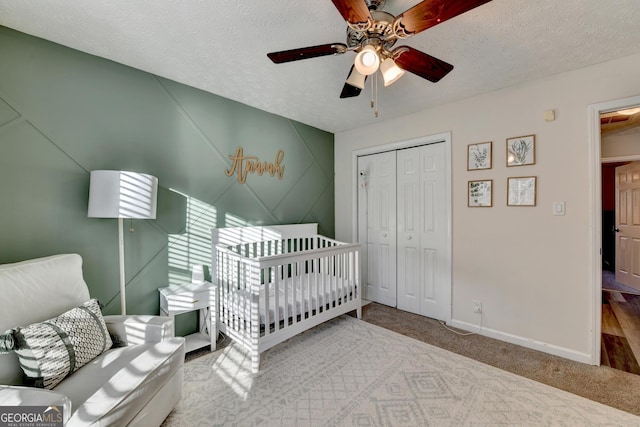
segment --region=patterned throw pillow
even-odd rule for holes
[[[91,300],[56,317],[40,323],[33,324],[23,328],[18,327],[12,330],[13,346],[29,384],[37,387],[50,389],[54,387],[65,378],[111,347],[112,343],[97,300]]]

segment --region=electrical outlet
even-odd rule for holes
[[[481,301],[477,300],[474,300],[473,303],[473,312],[478,314],[482,313],[482,305]]]

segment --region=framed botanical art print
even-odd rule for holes
[[[530,165],[535,164],[535,135],[528,135],[506,139],[507,161],[507,167]]]
[[[480,180],[476,181],[468,181],[468,207],[492,207],[492,180]]]
[[[508,178],[507,189],[507,206],[536,206],[536,179],[535,175],[530,177],[512,177]]]
[[[482,142],[484,143],[470,144],[469,143],[467,152],[468,156],[467,166],[468,164],[467,170],[472,171],[470,170],[492,169],[492,142]]]

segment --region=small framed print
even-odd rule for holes
[[[492,207],[492,184],[493,180],[479,180],[477,181],[468,181],[468,207]]]
[[[535,176],[530,177],[512,177],[508,178],[507,189],[507,198],[508,196],[507,205],[510,206],[536,206],[536,182],[537,180]]]
[[[482,142],[484,143],[470,144],[468,146],[468,155],[467,170],[473,170],[492,169],[492,142]]]
[[[535,164],[535,135],[528,135],[519,137],[509,138],[506,140],[507,160],[507,167],[530,165]]]

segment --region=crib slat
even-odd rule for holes
[[[306,303],[307,299],[305,297],[308,293],[305,288],[304,283],[304,261],[300,262],[297,262],[296,265],[297,270],[296,279],[298,283],[301,290],[300,299],[300,306],[299,310],[300,314],[300,319],[301,321],[305,319],[305,311],[307,311]]]
[[[231,265],[231,260],[228,255],[225,259],[225,297],[228,298],[230,297],[229,287],[232,286]],[[225,306],[225,320],[228,324],[230,320],[230,311],[232,307],[227,299]]]
[[[297,306],[298,298],[298,293],[299,295],[298,289],[295,285],[293,276],[295,268],[295,265],[289,263],[289,279],[291,284],[292,292],[292,319],[293,319],[292,323],[295,324],[298,322],[297,316],[298,312]]]
[[[313,284],[315,288],[316,292],[316,304],[315,306],[316,314],[320,314],[321,310],[320,309],[320,305],[322,301],[320,299],[320,283],[318,283],[318,273],[320,269],[320,258],[316,258],[312,261],[313,265]]]
[[[341,303],[346,304],[348,297],[348,290],[346,278],[347,260],[346,261],[347,254],[341,254],[341,273],[340,277],[341,283]]]
[[[285,327],[289,324],[289,319],[290,315],[289,310],[289,286],[287,286],[286,280],[283,280],[284,276],[284,265],[277,266],[278,270],[277,275],[277,286],[284,289],[283,314],[283,323]]]
[[[224,264],[226,261],[224,252],[217,252],[216,272],[218,279],[218,292],[220,296],[220,306],[218,311],[221,318],[221,322],[225,323],[226,319],[225,312],[226,308],[225,297],[226,299],[225,282],[226,284],[225,274],[226,268],[225,270]]]
[[[348,266],[348,254],[342,254],[343,262],[342,280],[343,284],[343,303],[347,303],[350,299],[349,292],[348,272],[347,274]]]
[[[264,284],[264,298],[262,303],[264,312],[264,335],[267,336],[270,334],[270,324],[275,320],[271,318],[270,305],[271,307],[270,294],[269,284],[268,282]],[[277,321],[274,322],[277,323]]]
[[[359,252],[352,252],[352,287],[354,296],[354,300],[355,299],[359,298],[360,293],[359,274],[358,266],[359,266]]]
[[[351,286],[352,281],[353,279],[352,264],[353,260],[352,257],[352,253],[348,253],[350,254],[347,254],[347,264],[348,268],[347,275],[347,286],[349,291],[348,296],[349,301],[353,299],[353,290]]]
[[[274,283],[269,283],[274,292],[275,299],[274,304],[274,317],[272,320],[275,326],[275,330],[278,331],[280,330],[280,308],[282,303],[280,300],[280,296],[279,287]]]
[[[260,329],[259,299],[260,281],[260,269],[257,263],[251,262],[249,265],[249,272],[250,276],[248,279],[249,286],[248,287],[250,298],[251,309],[250,342],[250,347],[252,359],[252,370],[257,370],[259,366],[259,351]],[[268,324],[264,329],[268,331]]]
[[[337,302],[336,304],[341,304],[343,299],[343,288],[342,290],[343,283],[342,279],[343,271],[343,254],[337,255],[337,267],[336,280],[337,294],[336,298]]]
[[[295,265],[295,273],[293,276],[293,286],[299,291],[298,294],[297,306],[296,315],[299,319],[299,321],[303,321],[305,318],[305,309],[307,294],[304,284],[304,261],[296,261],[294,265]],[[298,249],[303,251],[303,243],[300,238],[299,241]]]
[[[311,317],[313,314],[313,300],[314,300],[312,287],[311,286],[311,271],[310,265],[311,261],[308,260],[304,262],[304,280],[306,284],[307,292],[307,296],[308,296],[306,305],[308,305],[306,309],[308,314],[307,317]]]
[[[227,262],[228,266],[227,267],[228,282],[227,285],[227,294],[230,299],[227,304],[228,304],[227,320],[230,324],[232,320],[233,306],[233,301],[232,299],[234,295],[232,292],[235,283],[233,275],[233,263],[234,261],[232,257],[228,257]]]
[[[322,301],[321,310],[323,313],[326,309],[325,304],[326,306],[326,266],[325,257],[321,257],[319,260],[319,270],[320,278],[319,276],[320,283],[319,283]]]
[[[247,298],[247,289],[252,282],[250,280],[250,274],[249,267],[242,260],[238,260],[238,268],[239,272],[238,281],[238,285],[243,292],[238,294],[238,308],[236,312],[236,329],[242,330],[247,326],[243,321],[245,317],[240,313],[246,313],[247,307],[249,307],[249,312],[252,312],[251,300]],[[250,319],[253,320],[253,314]]]
[[[235,260],[233,264],[233,276],[234,280],[233,287],[234,295],[235,295],[233,303],[234,307],[234,314],[232,321],[233,329],[237,330],[240,329],[240,310],[244,310],[245,308],[244,300],[240,297],[242,294],[238,292],[238,283],[243,283],[243,276],[242,265],[239,260]],[[241,291],[244,289],[240,289]]]
[[[235,276],[235,281],[233,289],[235,293],[236,308],[234,320],[234,329],[243,331],[247,326],[246,318],[247,308],[249,308],[249,313],[251,313],[250,300],[247,299],[247,285],[251,283],[247,279],[246,265],[242,261],[239,257],[236,262],[237,273]],[[248,246],[244,250],[249,251]]]
[[[337,287],[336,266],[337,262],[336,257],[336,255],[332,255],[331,258],[331,276],[330,281],[331,279],[332,297],[332,305],[331,303],[332,308],[336,306],[337,294]]]

